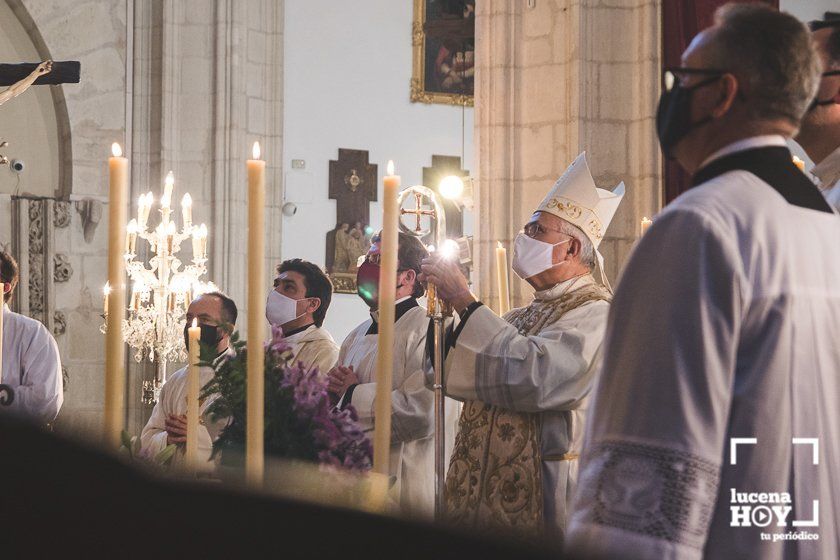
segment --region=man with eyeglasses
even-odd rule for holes
[[[171,374],[163,385],[159,398],[146,425],[141,433],[141,451],[146,457],[153,459],[170,445],[179,446],[170,463],[175,469],[185,466],[185,450],[187,427],[187,366]],[[185,345],[188,344],[187,330],[195,318],[200,329],[200,342],[205,346],[215,349],[219,359],[229,352],[230,335],[234,330],[238,312],[234,301],[220,292],[209,292],[196,297],[188,307],[184,332]],[[197,463],[199,472],[208,473],[215,469],[215,463],[210,461],[213,443],[226,421],[211,422],[207,420],[200,422],[198,433]],[[213,377],[214,373],[212,368],[203,367],[199,369],[200,384],[203,388]],[[214,399],[210,397],[200,403],[200,418]]]
[[[424,362],[428,319],[426,309],[416,301],[424,295],[424,287],[419,278],[421,262],[429,253],[417,237],[400,232],[398,242],[398,263],[395,320],[391,427],[390,474],[397,478],[395,494],[399,496],[399,508],[405,515],[429,517],[433,510],[434,486],[434,393],[424,385]],[[337,365],[328,373],[329,391],[338,402],[339,407],[353,406],[366,431],[372,432],[376,419],[374,410],[376,362],[378,351],[378,316],[380,260],[380,236],[376,235],[366,256],[359,266],[357,275],[358,293],[370,309],[370,318],[362,323],[348,335],[341,345]],[[447,405],[447,441],[452,442],[457,414],[457,403],[450,401]]]
[[[822,63],[823,73],[817,94],[803,120],[801,128],[796,140],[804,149],[815,165],[811,170],[828,202],[840,211],[840,17],[819,21],[814,21],[809,24],[817,51]]]
[[[661,97],[657,125],[663,151],[693,175],[693,186],[659,214],[631,255],[612,303],[604,347],[604,361],[587,424],[578,489],[569,530],[569,548],[598,557],[708,559],[751,558],[840,558],[840,486],[835,481],[840,468],[840,305],[838,245],[840,222],[814,184],[795,166],[785,140],[795,134],[817,90],[821,69],[807,29],[796,18],[759,4],[728,4],[716,12],[715,24],[694,37]]]
[[[587,396],[595,382],[611,293],[592,276],[597,267],[606,280],[598,248],[625,192],[623,182],[613,192],[597,188],[587,165],[585,154],[581,154],[559,179],[516,238],[512,263],[515,273],[535,289],[533,302],[500,317],[474,297],[456,262],[435,256],[423,261],[423,276],[435,284],[438,294],[458,311],[461,321],[449,338],[444,383],[446,395],[465,402],[446,479],[445,512],[447,519],[473,531],[506,534],[521,538],[547,538],[556,542],[563,538],[569,504],[577,478],[577,458],[581,450]]]

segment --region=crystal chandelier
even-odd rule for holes
[[[168,362],[183,362],[187,358],[183,337],[187,309],[191,301],[200,294],[217,290],[213,283],[200,280],[206,273],[207,227],[203,224],[196,226],[192,223],[192,198],[186,193],[181,201],[182,227],[179,231],[173,219],[171,206],[174,177],[171,170],[166,178],[159,210],[162,218],[156,227],[150,229],[148,221],[154,201],[151,191],[140,196],[136,218],[127,224],[125,255],[127,273],[132,283],[127,316],[123,322],[123,339],[134,351],[134,358],[139,363],[145,358],[157,364],[155,380],[143,382],[143,404],[154,404],[158,399],[160,390],[166,378],[166,366]],[[191,238],[192,263],[183,263],[178,256],[182,243]],[[150,258],[147,263],[137,257],[137,239],[148,241]],[[106,302],[110,287],[106,286]]]

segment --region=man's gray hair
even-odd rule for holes
[[[580,255],[580,261],[584,266],[588,266],[590,270],[594,270],[596,257],[593,244],[580,228],[565,220],[561,219],[559,229],[561,233],[568,235],[578,240],[581,246]]]
[[[808,29],[796,18],[762,4],[728,3],[715,12],[715,22],[718,27],[711,41],[711,66],[734,74],[745,97],[751,116],[756,119],[785,119],[798,126],[818,88],[821,69]]]

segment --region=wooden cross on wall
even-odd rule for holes
[[[370,223],[370,202],[377,200],[377,166],[368,162],[369,152],[365,150],[340,149],[338,159],[329,161],[329,198],[336,200],[336,227],[327,233],[325,267],[329,273],[355,274],[358,253],[364,249],[365,231]],[[360,228],[363,238],[359,239]]]
[[[452,175],[464,178],[469,177],[469,171],[461,169],[462,162],[460,157],[454,156],[432,155],[432,167],[423,167],[423,184],[439,195],[439,184],[444,177]],[[457,239],[463,236],[463,219],[461,207],[455,202],[440,195],[441,202],[444,208],[446,223],[446,234],[448,239]]]

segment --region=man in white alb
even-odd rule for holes
[[[187,382],[187,366],[172,374],[165,382],[151,416],[141,434],[142,454],[152,458],[171,444],[177,445],[178,449],[172,460],[172,466],[177,467],[184,465],[186,436]],[[199,296],[191,302],[187,312],[184,337],[187,344],[187,328],[196,319],[201,331],[200,340],[203,345],[215,348],[220,359],[229,349],[229,339],[237,318],[237,308],[233,300],[219,292],[210,292]],[[212,472],[216,465],[210,461],[213,443],[218,434],[219,425],[202,416],[214,399],[210,397],[200,403],[200,423],[198,431],[197,463],[201,472]],[[199,369],[200,386],[204,387],[214,376],[213,368],[203,367]],[[208,431],[208,422],[212,429]]]
[[[657,128],[665,154],[673,156],[693,177],[693,186],[659,215],[630,257],[613,300],[604,347],[604,362],[587,423],[579,484],[569,530],[569,547],[608,558],[695,559],[762,558],[839,558],[840,472],[840,260],[837,256],[840,222],[814,184],[797,168],[785,143],[795,132],[816,91],[820,69],[806,28],[791,16],[757,4],[729,4],[717,12],[714,25],[694,38],[662,94]]]
[[[4,286],[1,311],[3,316],[2,357],[2,383],[10,387],[14,395],[8,406],[0,406],[0,413],[15,414],[42,425],[50,424],[56,419],[63,402],[63,383],[61,362],[56,341],[43,324],[36,320],[13,312],[7,306],[19,281],[19,270],[16,260],[8,253],[0,252],[0,281]]]

